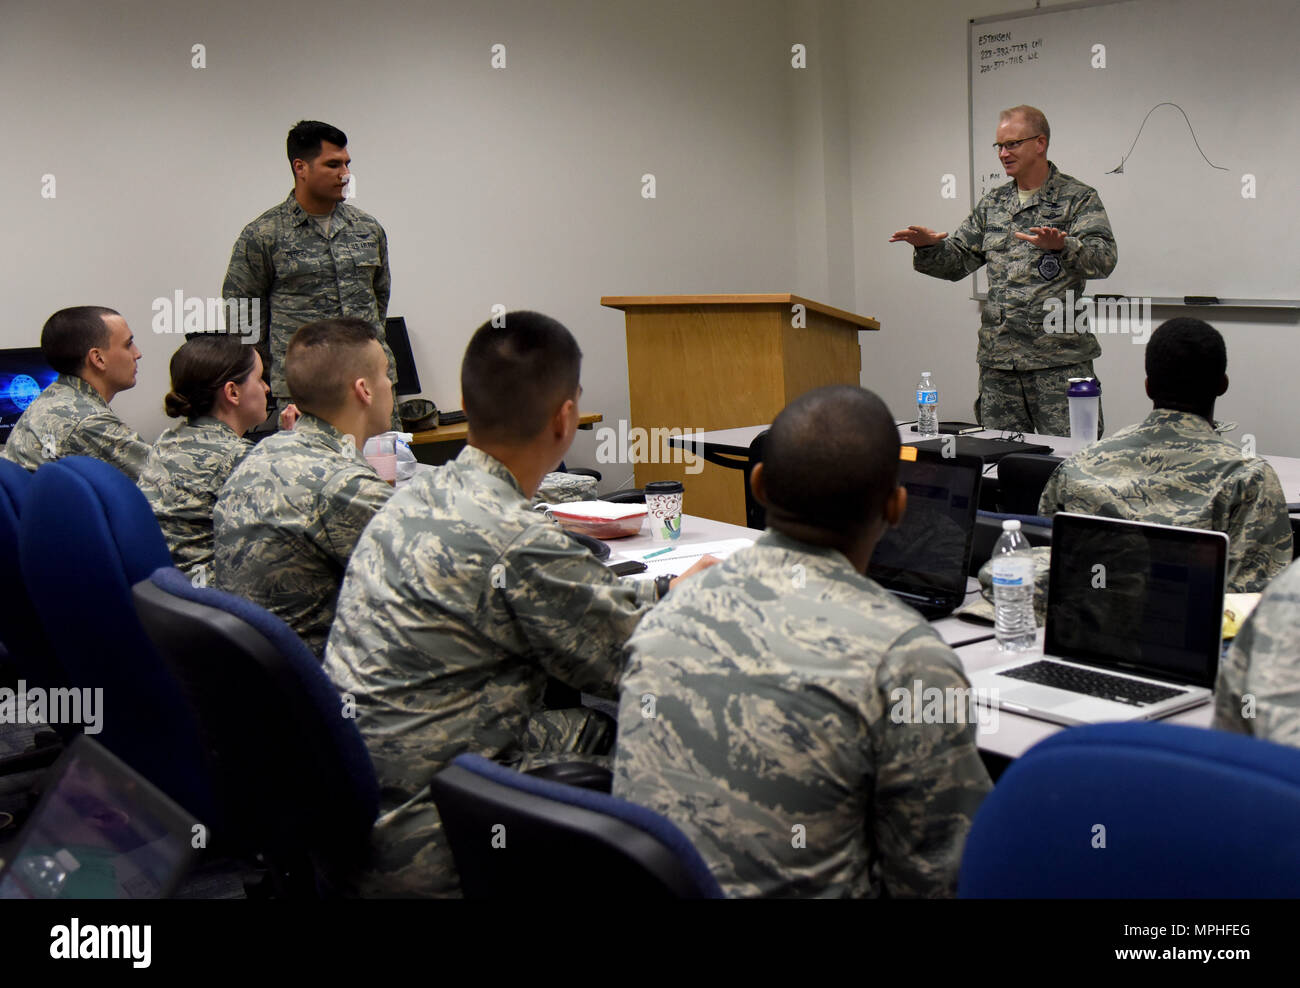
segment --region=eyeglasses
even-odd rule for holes
[[[996,152],[1000,153],[1003,150],[1011,150],[1028,141],[1034,140],[1043,135],[1034,135],[1027,138],[1000,143],[995,142],[992,146]]]

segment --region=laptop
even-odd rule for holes
[[[1157,719],[1210,701],[1220,658],[1228,541],[1224,533],[1058,512],[1054,517],[1048,605],[1043,656],[1021,657],[969,675],[976,697],[1007,710],[1066,725]]]
[[[885,531],[873,554],[866,575],[931,620],[947,616],[963,603],[979,498],[982,462],[979,458],[959,454],[951,457],[903,446],[898,482],[908,490],[908,502],[900,526]]]
[[[1052,454],[1053,448],[1047,445],[1011,440],[957,435],[955,436],[915,441],[906,444],[918,449],[941,453],[946,450],[954,451],[958,454],[977,457],[986,465],[991,464],[1012,453],[1031,454]]]
[[[396,393],[400,396],[409,396],[419,394],[421,387],[404,317],[386,318],[385,331],[386,341],[394,357],[396,368]]]
[[[194,852],[192,843],[197,821],[170,799],[91,737],[78,735],[50,771],[45,792],[17,838],[0,852],[0,900],[37,898],[96,899],[163,898],[171,893],[184,875]]]
[[[29,405],[57,376],[56,372],[47,364],[39,347],[0,349],[0,444],[6,443],[14,426]]]

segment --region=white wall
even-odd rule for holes
[[[219,295],[231,247],[243,225],[286,195],[293,184],[283,148],[287,129],[301,117],[325,119],[347,132],[359,194],[355,202],[383,222],[390,238],[393,284],[390,314],[406,316],[425,392],[444,408],[460,407],[458,367],[467,337],[496,304],[544,311],[569,325],[585,351],[585,404],[613,422],[628,415],[623,314],[598,305],[604,294],[777,291],[794,282],[792,109],[786,6],[779,0],[668,1],[648,8],[634,0],[417,4],[380,0],[364,5],[332,0],[275,5],[241,0],[192,11],[166,0],[109,6],[93,0],[56,0],[5,10],[0,34],[0,91],[25,97],[4,99],[6,229],[0,244],[0,290],[8,302],[0,346],[34,345],[45,317],[66,304],[106,304],[122,311],[144,350],[138,386],[114,401],[119,414],[151,440],[167,425],[161,411],[169,357],[181,339],[150,332],[154,297]],[[569,462],[593,463],[596,439],[581,432]],[[490,47],[506,44],[507,69],[490,68]],[[631,479],[631,466],[607,470],[606,487]],[[57,199],[40,198],[43,174],[56,175]],[[194,43],[206,44],[207,68],[190,67]],[[645,172],[657,177],[657,199],[640,195]]]
[[[544,310],[572,327],[585,351],[585,404],[615,422],[629,413],[622,313],[598,306],[601,294],[792,291],[881,319],[883,332],[863,335],[863,382],[905,415],[921,368],[936,373],[944,417],[968,418],[975,395],[977,309],[966,282],[944,283],[912,273],[909,247],[885,242],[893,229],[915,222],[951,231],[968,212],[966,21],[1015,9],[1016,0],[926,0],[909,4],[844,0],[637,0],[455,3],[231,2],[188,11],[167,0],[108,5],[91,0],[6,3],[0,30],[0,129],[6,136],[0,288],[8,304],[0,346],[33,345],[48,313],[69,304],[108,304],[124,312],[145,353],[138,386],[115,401],[119,413],[151,440],[162,429],[167,360],[180,339],[151,333],[151,301],[162,295],[218,295],[231,246],[243,224],[287,195],[292,183],[282,147],[287,127],[303,116],[328,120],[348,132],[362,207],[381,219],[391,239],[394,313],[406,316],[426,393],[442,407],[459,407],[458,368],[465,341],[495,303]],[[1289,408],[1298,329],[1294,315],[1215,321],[1227,338],[1233,387],[1218,408],[1270,452],[1300,455]],[[1141,346],[1110,338],[1098,363],[1111,430],[1145,415]],[[630,479],[631,470],[595,464],[595,436],[581,432],[569,461],[604,468],[606,489]],[[1055,134],[1052,157],[1068,173],[1073,134]],[[809,45],[808,69],[789,66],[793,43]],[[658,199],[642,199],[640,179],[647,171],[657,177]],[[507,69],[489,68],[490,46],[507,45]],[[938,194],[944,173],[957,175],[958,200]],[[194,43],[207,45],[207,69],[190,68]],[[44,174],[56,175],[57,199],[39,196]],[[1051,114],[1051,93],[1024,96]]]

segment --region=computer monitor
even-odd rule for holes
[[[0,349],[0,444],[5,443],[18,419],[35,398],[56,378],[57,374],[46,362],[39,346],[22,348]]]
[[[399,396],[417,395],[422,391],[404,318],[399,316],[387,318],[385,331],[388,345],[395,357],[397,376],[396,391]]]

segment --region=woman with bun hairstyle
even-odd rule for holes
[[[255,346],[239,342],[239,337],[220,333],[189,338],[173,355],[170,362],[171,390],[163,399],[167,416],[185,420],[164,432],[152,448],[138,483],[152,507],[165,537],[175,565],[199,585],[205,585],[211,575],[213,552],[213,507],[219,490],[253,444],[242,438],[246,431],[266,419],[269,386],[263,379],[262,357]]]

